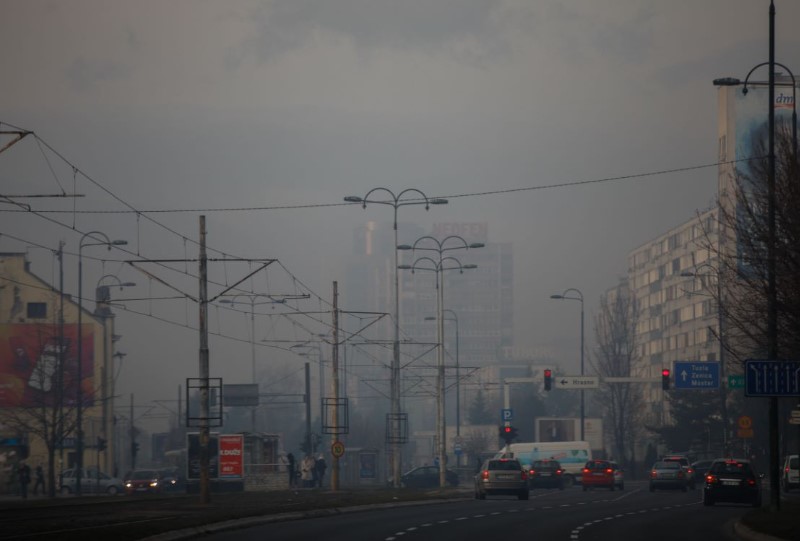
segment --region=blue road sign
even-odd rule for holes
[[[752,360],[745,360],[745,396],[800,396],[800,362],[788,361]]]
[[[501,417],[502,421],[509,421],[513,420],[513,410],[509,408],[510,409],[502,409],[501,412]]]
[[[702,362],[685,362],[675,361],[674,366],[675,389],[714,389],[719,388],[720,383],[719,376],[719,363],[710,361]]]

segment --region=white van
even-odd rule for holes
[[[558,461],[564,471],[565,480],[567,485],[580,482],[582,470],[587,461],[593,459],[588,441],[565,441],[563,442],[544,442],[514,443],[510,444],[496,454],[496,458],[517,458],[526,469],[530,469],[531,465],[535,460],[548,459],[553,459]]]

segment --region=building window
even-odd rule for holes
[[[45,319],[47,316],[47,307],[46,303],[27,303],[27,318],[32,319]]]

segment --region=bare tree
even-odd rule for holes
[[[595,318],[596,349],[591,361],[600,377],[635,377],[634,368],[639,360],[636,339],[636,329],[639,313],[638,304],[628,287],[627,280],[622,280],[619,285],[602,296],[598,313]],[[637,383],[607,383],[602,385],[597,394],[601,407],[605,409],[606,429],[612,435],[613,455],[623,466],[632,466],[635,460],[635,445],[642,426],[643,396],[641,385]]]

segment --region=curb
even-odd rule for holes
[[[228,530],[238,529],[278,522],[324,517],[370,510],[388,508],[443,504],[471,500],[471,498],[457,498],[446,500],[422,500],[360,505],[348,507],[338,507],[323,509],[316,509],[303,512],[297,512],[247,517],[193,527],[157,534],[142,539],[139,541],[178,541]]]
[[[736,520],[733,525],[733,529],[736,536],[746,541],[787,541],[786,539],[772,536],[767,534],[757,532],[746,526],[740,520]]]

